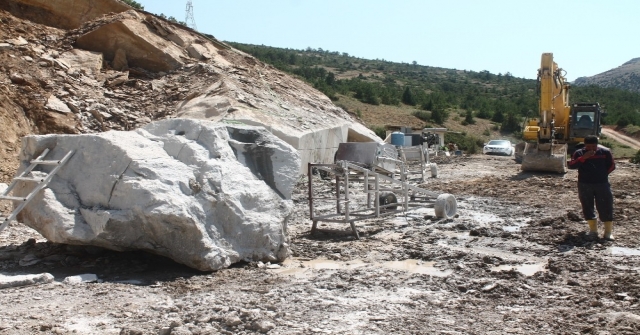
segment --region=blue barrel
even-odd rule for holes
[[[391,135],[391,144],[395,146],[404,146],[405,138],[405,134],[401,132],[393,132]]]

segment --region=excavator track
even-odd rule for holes
[[[535,143],[526,143],[522,155],[521,171],[551,172],[562,173],[567,173],[567,144]]]

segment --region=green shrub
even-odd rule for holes
[[[618,120],[616,124],[619,128],[623,128],[630,124],[631,123],[629,119],[625,116],[623,116]]]
[[[372,126],[370,129],[379,137],[384,140],[386,137],[386,128],[382,126]]]
[[[466,152],[469,154],[475,154],[480,152],[478,146],[474,146]]]
[[[122,2],[123,2],[134,8],[142,10],[144,10],[144,6],[141,4],[135,1],[131,0],[122,0]]]
[[[466,134],[467,133],[445,133],[445,143],[449,143],[449,142],[453,143],[457,145],[459,149],[464,151],[468,154],[474,154],[479,152],[479,148],[483,145],[483,140]]]
[[[634,135],[640,133],[640,126],[632,125],[628,125],[628,126],[624,128],[625,133],[629,134],[630,135]]]
[[[613,149],[614,145],[614,143],[609,141],[599,141],[599,144],[608,148]]]
[[[490,136],[491,134],[490,130],[489,129],[485,129],[483,133],[484,136]]]
[[[519,123],[519,117],[517,116],[513,113],[508,113],[506,117],[504,119],[502,123],[500,128],[501,132],[505,132],[506,133],[511,132],[520,131],[521,128]]]
[[[479,118],[486,119],[490,119],[492,118],[492,114],[490,113],[485,109],[480,109],[476,114],[475,116]]]
[[[471,110],[467,110],[465,114],[465,122],[468,124],[475,124],[475,120],[474,120],[472,111]]]
[[[521,139],[523,135],[523,132],[521,131],[514,131],[512,134],[514,138],[519,139]]]
[[[635,155],[630,161],[632,162],[630,163],[640,164],[640,149]]]
[[[414,116],[418,118],[423,121],[428,121],[431,117],[431,113],[425,111],[419,110],[420,111],[415,111],[411,114]]]
[[[448,116],[447,112],[439,108],[437,108],[432,111],[431,115],[431,119],[434,123],[442,125],[446,120]]]

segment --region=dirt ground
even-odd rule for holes
[[[614,129],[608,128],[603,128],[603,132],[606,136],[611,138],[616,141],[621,143],[624,145],[626,145],[635,150],[640,150],[640,140],[632,137],[626,136],[626,134],[620,134],[616,131]]]
[[[438,159],[438,178],[428,178],[424,188],[457,196],[459,217],[447,220],[434,219],[431,209],[356,223],[362,239],[354,240],[347,225],[319,223],[320,233],[310,235],[306,179],[302,178],[294,194],[295,211],[288,228],[293,256],[281,264],[242,263],[222,271],[201,273],[160,257],[143,253],[121,253],[95,248],[59,245],[48,242],[31,229],[15,223],[0,233],[0,273],[7,275],[50,273],[55,277],[54,283],[1,290],[0,334],[370,334],[640,334],[639,240],[640,226],[640,167],[620,160],[611,178],[615,199],[615,243],[587,237],[577,201],[575,170],[563,175],[521,173],[510,157],[476,155]],[[70,285],[62,281],[67,275],[96,274],[99,282]]]

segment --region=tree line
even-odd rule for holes
[[[405,105],[414,107],[416,117],[440,124],[446,120],[450,110],[466,110],[464,122],[472,123],[475,117],[489,119],[502,124],[501,130],[508,132],[520,131],[523,118],[538,117],[537,80],[512,77],[511,73],[495,74],[485,71],[480,72],[423,66],[416,63],[396,63],[383,60],[366,60],[343,53],[311,48],[300,50],[226,42],[281,70],[295,75],[305,80],[333,100],[337,100],[339,95],[351,96],[366,104]],[[571,102],[598,102],[605,107],[608,113],[604,120],[604,124],[640,125],[640,94],[619,89],[588,86],[584,87],[572,87]]]

